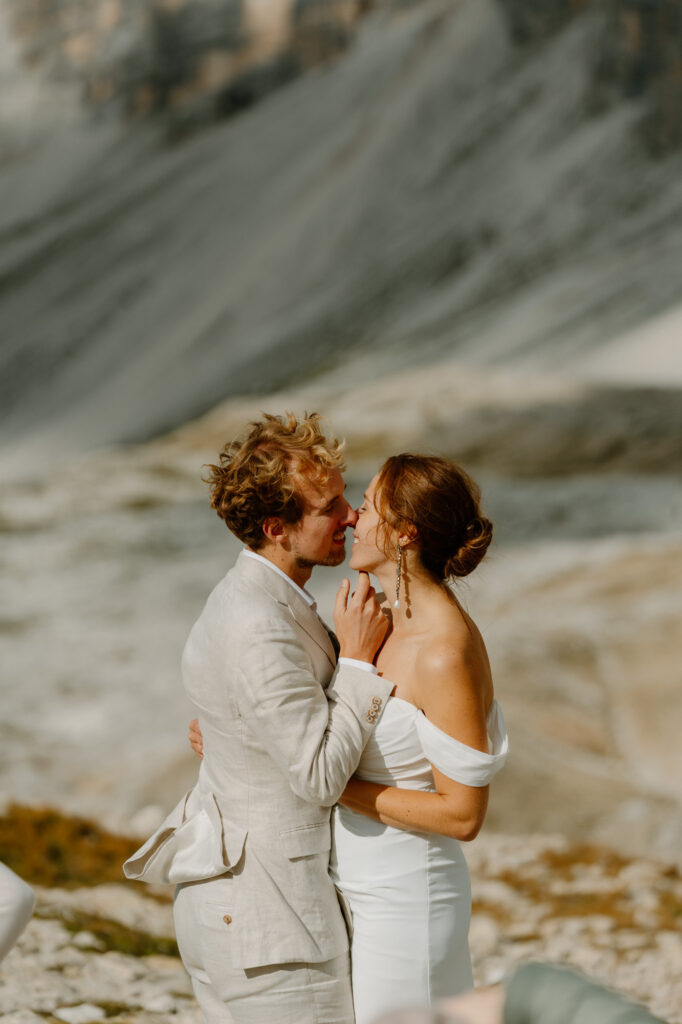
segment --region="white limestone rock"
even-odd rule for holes
[[[78,949],[100,951],[104,948],[103,943],[95,936],[90,932],[85,930],[74,934],[72,942]]]
[[[488,914],[474,914],[472,918],[469,935],[469,941],[472,955],[480,959],[485,959],[497,951],[500,941],[500,928],[497,922]]]
[[[19,1010],[2,1015],[3,1024],[44,1024],[44,1018],[28,1010]]]
[[[89,1024],[104,1019],[106,1015],[104,1010],[100,1007],[92,1004],[84,1003],[79,1005],[68,1007],[58,1007],[53,1011],[53,1015],[67,1024]]]

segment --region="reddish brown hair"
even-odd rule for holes
[[[226,444],[219,457],[219,464],[206,467],[210,472],[206,480],[211,490],[211,505],[238,539],[253,549],[261,548],[265,540],[263,524],[269,517],[278,517],[288,523],[297,523],[304,513],[305,503],[297,489],[299,474],[309,472],[324,476],[334,469],[344,470],[343,443],[327,437],[323,431],[319,414],[306,412],[300,420],[292,412],[279,416],[264,414],[262,420],[252,422],[246,435]]]
[[[388,525],[402,531],[413,527],[416,532],[415,541],[423,567],[438,580],[466,576],[475,569],[485,554],[492,538],[492,523],[481,514],[479,488],[458,464],[441,457],[405,453],[389,458],[380,469],[376,493],[377,509]]]

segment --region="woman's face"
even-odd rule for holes
[[[384,546],[387,541],[390,545],[390,531],[387,532],[385,522],[380,516],[375,504],[378,476],[377,474],[370,483],[365,493],[363,502],[357,511],[358,520],[355,526],[349,566],[357,570],[372,572],[389,561],[384,552]]]

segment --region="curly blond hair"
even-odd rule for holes
[[[311,472],[324,479],[334,468],[342,471],[345,467],[343,455],[344,443],[324,434],[320,414],[306,412],[300,419],[288,411],[283,415],[263,414],[263,419],[249,423],[248,433],[226,444],[220,454],[218,465],[208,465],[209,475],[204,478],[211,490],[211,505],[238,539],[256,551],[265,543],[263,524],[269,517],[278,517],[288,524],[298,523],[305,510],[305,503],[297,488],[300,474]]]

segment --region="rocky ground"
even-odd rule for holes
[[[486,833],[467,849],[475,904],[470,937],[477,985],[495,984],[518,962],[533,958],[570,964],[646,1005],[671,1024],[682,1023],[682,935],[682,879],[677,868],[660,861],[624,858],[605,847],[578,845],[556,836],[513,837]],[[0,1013],[5,1024],[80,1024],[105,1019],[114,1024],[161,1024],[171,1019],[181,1024],[200,1024],[200,1017],[173,940],[170,895],[120,882],[74,887],[37,886],[37,911],[25,934],[0,969]]]

